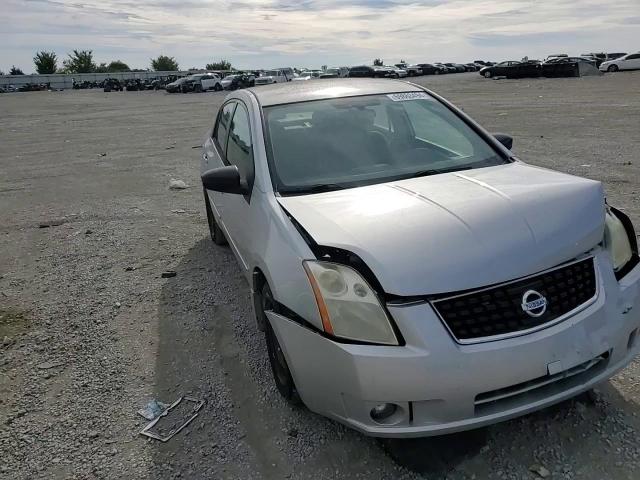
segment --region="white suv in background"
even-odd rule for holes
[[[255,85],[263,85],[288,82],[292,79],[293,75],[288,75],[284,69],[275,69],[266,71],[262,76],[255,78]]]
[[[222,79],[218,74],[214,73],[205,73],[203,74],[197,74],[187,77],[187,80],[193,82],[193,91],[205,91],[212,90],[219,91],[223,90]]]
[[[631,54],[625,55],[621,57],[614,60],[603,62],[599,67],[601,71],[606,72],[615,72],[625,70],[640,70],[640,52]]]

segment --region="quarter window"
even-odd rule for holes
[[[226,139],[230,124],[232,115],[236,104],[232,102],[224,106],[219,116],[218,123],[216,129],[215,137],[220,148],[224,151],[226,143]]]
[[[245,107],[239,104],[232,121],[229,136],[227,147],[226,158],[229,163],[237,166],[242,178],[250,182],[253,177],[254,167],[252,147],[248,115]]]

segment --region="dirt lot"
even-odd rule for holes
[[[0,478],[237,478],[490,479],[536,478],[530,467],[541,464],[557,479],[637,479],[640,468],[640,368],[637,362],[595,392],[530,416],[469,433],[430,439],[376,442],[306,410],[287,407],[273,387],[262,336],[255,330],[249,303],[249,291],[228,248],[214,248],[208,238],[199,177],[199,144],[225,94],[171,95],[153,92],[66,91],[0,95],[0,428]],[[475,73],[418,79],[458,104],[490,130],[514,135],[516,152],[524,161],[604,181],[610,203],[626,211],[640,229],[640,159],[637,152],[640,127],[640,72],[579,79],[486,81]],[[167,444],[145,439],[138,432],[146,423],[135,411],[153,397],[168,403],[186,393],[207,400],[198,418]],[[185,180],[190,188],[178,191],[168,190],[170,178]],[[168,269],[176,272],[175,278],[160,277]]]

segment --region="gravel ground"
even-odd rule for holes
[[[594,393],[519,419],[472,432],[437,438],[378,442],[301,408],[292,408],[280,399],[271,379],[264,342],[251,317],[248,288],[228,248],[216,248],[209,242],[198,174],[200,142],[225,94],[169,95],[157,92],[66,91],[0,95],[0,355],[0,479],[65,478],[92,479],[147,478],[216,478],[510,479],[537,478],[549,472],[554,479],[637,479],[640,468],[640,368],[637,361]],[[513,134],[516,152],[524,161],[604,181],[609,201],[627,212],[640,228],[640,159],[636,158],[640,125],[640,72],[579,79],[484,80],[475,73],[417,79],[456,103],[491,130]],[[167,403],[188,394],[207,401],[196,420],[166,444],[138,435],[146,421],[135,412],[153,397]],[[184,190],[168,190],[170,179],[183,179],[190,187]],[[175,271],[175,277],[161,278],[166,271]]]

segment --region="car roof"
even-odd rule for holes
[[[407,82],[384,79],[366,79],[344,78],[346,79],[328,79],[321,82],[290,82],[249,88],[263,107],[268,106],[333,98],[352,97],[356,96],[421,91],[420,87]]]

